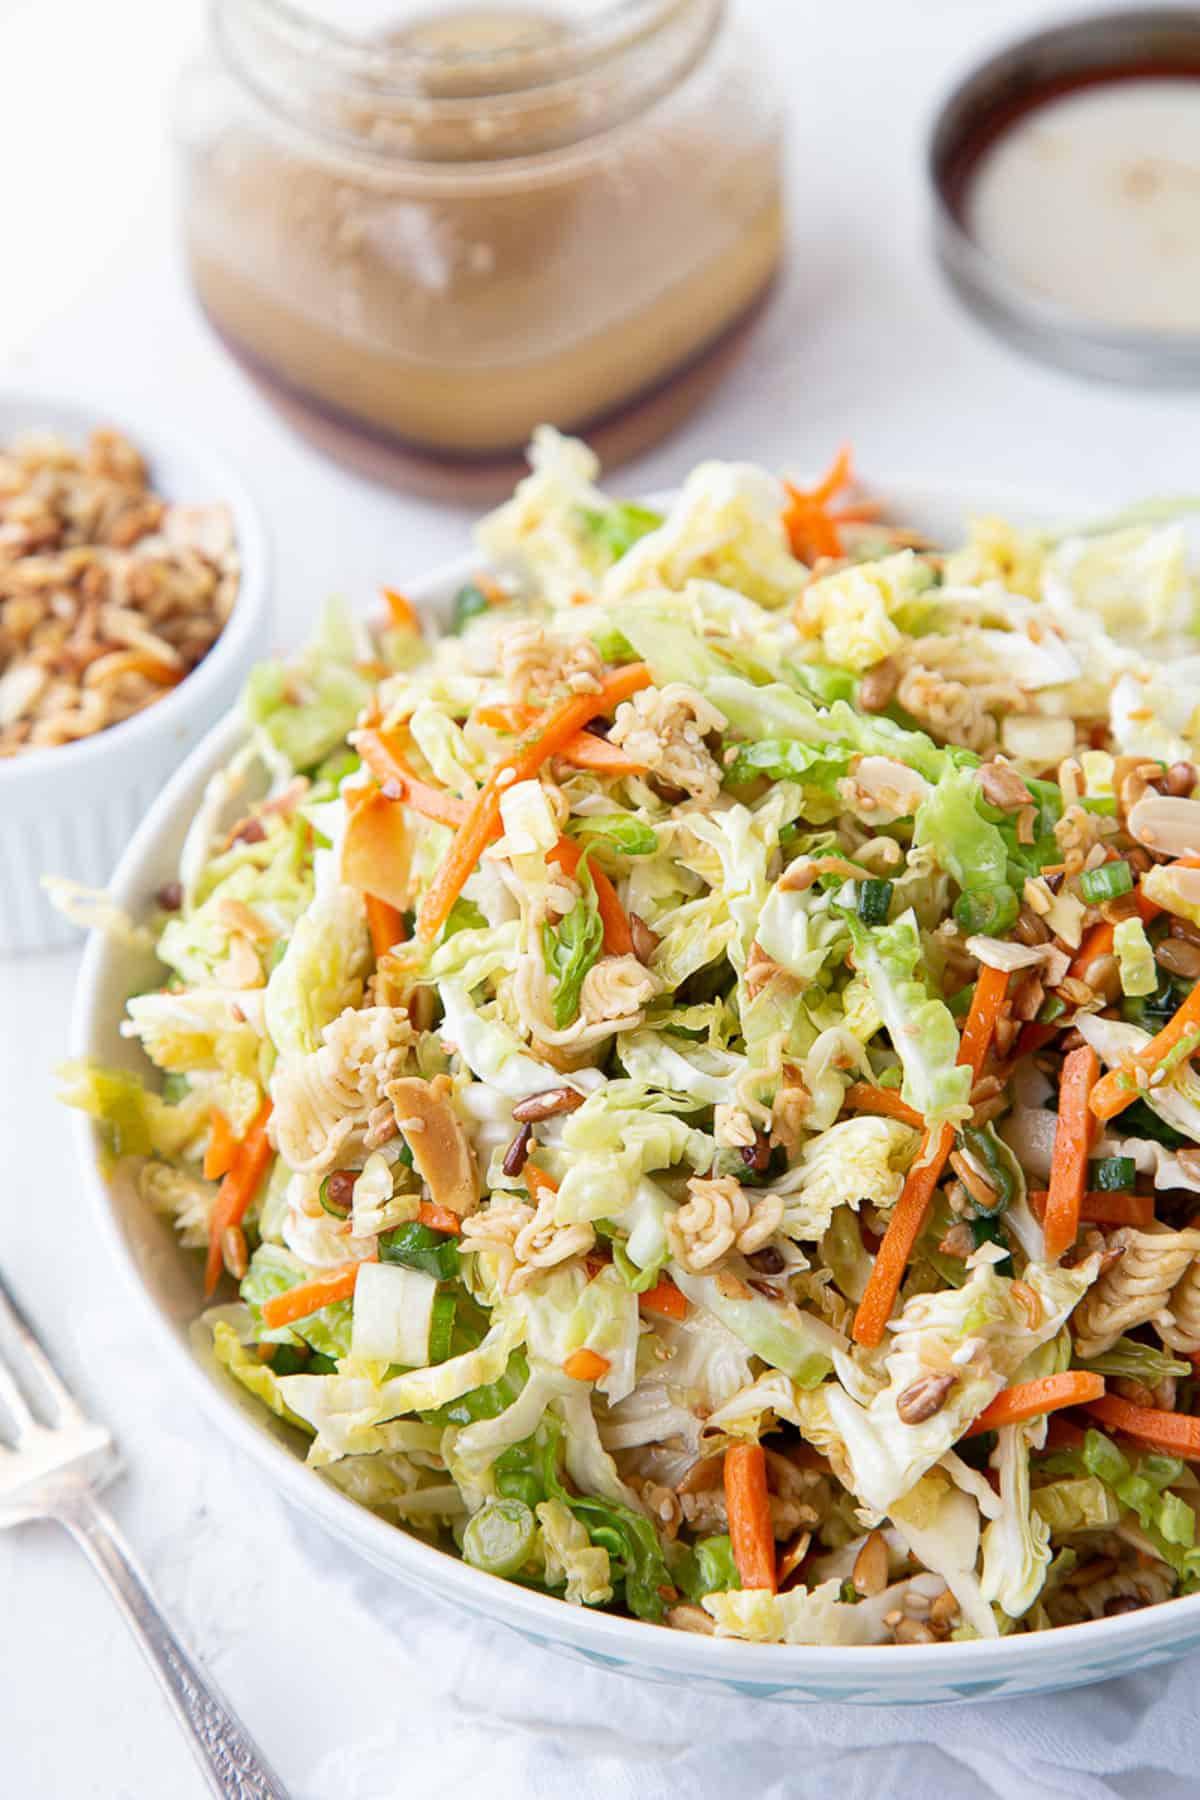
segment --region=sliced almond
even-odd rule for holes
[[[458,1120],[444,1092],[436,1092],[429,1082],[416,1077],[405,1077],[389,1083],[385,1091],[408,1139],[416,1170],[429,1187],[432,1201],[463,1217],[473,1211],[477,1203],[478,1187],[474,1158]]]
[[[1127,823],[1130,834],[1158,855],[1173,857],[1183,856],[1200,850],[1200,801],[1147,791],[1129,811]]]

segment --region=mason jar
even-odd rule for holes
[[[184,74],[176,117],[183,154],[183,225],[189,273],[204,313],[232,352],[297,426],[327,449],[376,477],[428,492],[476,497],[510,480],[515,456],[540,421],[585,434],[610,462],[644,449],[697,403],[729,361],[775,270],[781,253],[780,112],[764,58],[723,0],[557,0],[557,4],[377,5],[358,0],[214,0],[210,50]]]

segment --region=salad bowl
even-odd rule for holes
[[[143,1327],[186,1400],[204,1409],[282,1495],[380,1572],[577,1660],[652,1681],[782,1702],[910,1704],[1041,1694],[1139,1670],[1200,1647],[1200,1594],[1117,1616],[1006,1639],[854,1647],[757,1644],[659,1627],[565,1602],[492,1576],[383,1521],[305,1466],[302,1436],[267,1413],[219,1366],[193,1323],[203,1307],[199,1258],[181,1247],[168,1221],[154,1215],[131,1186],[107,1174],[100,1138],[90,1119],[78,1115],[72,1127],[96,1224],[133,1292]],[[175,873],[183,840],[210,776],[236,751],[246,728],[235,713],[214,728],[163,791],[125,852],[111,885],[113,899],[136,917]],[[73,1025],[72,1055],[130,1068],[141,1066],[141,1052],[118,1031],[126,997],[154,981],[152,953],[93,934],[84,954]],[[971,513],[992,511],[1033,526],[1084,516],[1088,507],[971,484],[908,480],[874,484],[892,513],[936,541],[950,541]],[[407,593],[430,621],[444,620],[454,593],[478,565],[471,557],[408,586]]]

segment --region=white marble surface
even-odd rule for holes
[[[182,1404],[125,1315],[107,1259],[94,1247],[52,1091],[51,1066],[63,1053],[75,958],[71,953],[0,963],[0,1259],[73,1380],[118,1431],[130,1469],[110,1498],[174,1619],[218,1675],[300,1800],[378,1800],[460,1794],[471,1776],[491,1795],[724,1793],[742,1789],[753,1765],[760,1794],[908,1795],[934,1783],[950,1794],[1184,1795],[1200,1753],[1194,1706],[1144,1729],[1161,1680],[1126,1682],[1094,1698],[1062,1697],[1002,1719],[999,1709],[900,1718],[719,1706],[693,1716],[664,1691],[602,1677],[580,1692],[578,1670],[390,1588],[279,1505],[260,1477]],[[773,41],[775,69],[793,98],[791,255],[787,280],[739,373],[704,416],[622,479],[629,491],[669,483],[700,456],[719,452],[809,469],[850,436],[866,473],[951,471],[1120,499],[1135,491],[1195,488],[1196,397],[1140,394],[1060,378],[993,343],[944,293],[928,259],[921,159],[928,115],[950,76],[987,45],[1043,12],[1032,0],[846,0],[824,9],[789,0],[744,0]],[[266,414],[201,326],[180,277],[173,235],[169,129],[171,73],[200,30],[197,0],[0,0],[0,165],[4,173],[0,380],[59,388],[191,427],[239,461],[265,509],[276,545],[278,640],[293,643],[327,590],[365,595],[465,546],[466,517],[389,497],[322,463]],[[0,1542],[0,1790],[15,1800],[190,1800],[202,1791],[177,1734],[100,1589],[66,1541],[40,1528]],[[1175,1694],[1195,1694],[1197,1670],[1178,1669]]]

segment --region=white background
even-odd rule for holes
[[[71,1377],[118,1430],[131,1471],[111,1497],[176,1623],[212,1665],[300,1800],[378,1800],[460,1793],[469,1778],[490,1795],[742,1791],[755,1749],[764,1755],[758,1793],[910,1794],[934,1785],[949,1793],[1185,1794],[1195,1782],[1152,1775],[1154,1748],[1122,1751],[1159,1682],[1107,1689],[1102,1708],[1065,1696],[1002,1726],[996,1710],[892,1720],[713,1706],[679,1738],[680,1709],[667,1692],[605,1678],[576,1706],[579,1670],[407,1598],[292,1516],[171,1389],[127,1318],[108,1260],[94,1247],[52,1092],[51,1067],[63,1052],[75,957],[70,953],[0,963],[0,1259]],[[627,492],[668,484],[703,455],[743,456],[808,471],[849,436],[865,474],[953,472],[1109,499],[1197,488],[1197,396],[1137,393],[1059,377],[991,341],[944,293],[930,261],[921,159],[929,117],[948,80],[987,47],[1045,12],[1027,0],[743,0],[771,44],[773,71],[791,98],[791,248],[786,283],[732,383],[689,428],[621,478]],[[182,281],[175,241],[170,137],[173,75],[203,30],[196,0],[0,0],[0,378],[158,417],[236,459],[260,499],[275,541],[277,638],[293,644],[328,590],[368,597],[381,582],[404,583],[467,541],[466,515],[392,498],[323,463],[272,420],[205,331]],[[106,1601],[71,1546],[41,1527],[0,1542],[0,1790],[15,1800],[191,1799],[202,1792],[181,1743]],[[1083,1769],[1128,1761],[1137,1772],[1097,1784]],[[1181,1774],[1200,1759],[1178,1741],[1161,1758]],[[868,1747],[924,1740],[926,1753]],[[836,1768],[817,1749],[841,1745]]]

